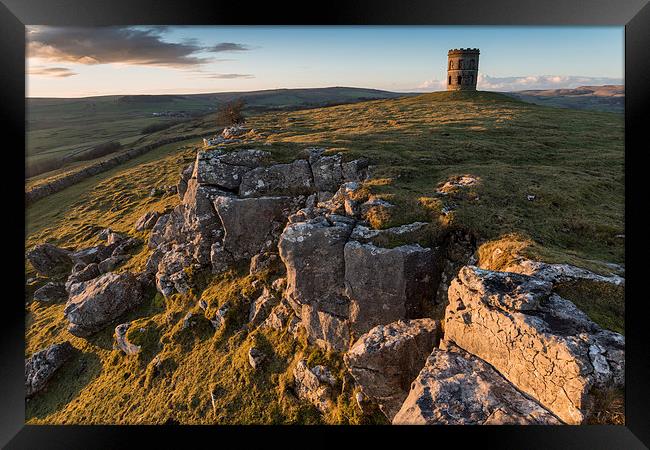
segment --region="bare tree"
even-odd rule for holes
[[[217,113],[217,121],[222,125],[228,126],[233,125],[239,125],[245,123],[245,118],[243,114],[243,109],[245,105],[244,100],[240,98],[226,103],[220,107]]]

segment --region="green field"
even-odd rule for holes
[[[116,140],[126,147],[147,136],[141,131],[151,124],[190,120],[190,117],[154,117],[152,113],[184,111],[189,114],[205,115],[215,111],[222,104],[240,98],[244,100],[248,111],[261,111],[279,109],[290,109],[319,106],[338,103],[357,102],[364,99],[391,98],[406,95],[370,89],[334,88],[300,89],[284,89],[263,91],[183,95],[149,95],[105,96],[67,99],[49,98],[27,98],[27,145],[26,149],[28,166],[76,155],[96,145]]]
[[[500,94],[485,92],[440,92],[413,97],[373,101],[315,109],[259,114],[249,117],[248,124],[258,132],[260,149],[271,151],[278,162],[302,157],[305,146],[325,146],[349,159],[369,157],[374,177],[363,184],[366,191],[397,205],[390,213],[372,218],[373,226],[386,227],[421,220],[432,222],[429,239],[434,242],[450,230],[461,229],[476,235],[484,265],[492,264],[485,255],[497,244],[509,255],[523,254],[549,262],[567,262],[602,272],[609,270],[604,263],[624,263],[624,214],[624,122],[621,114],[553,108],[528,104]],[[193,291],[186,296],[176,295],[167,301],[157,294],[114,324],[134,319],[145,330],[139,338],[147,350],[140,356],[129,357],[112,348],[112,326],[86,340],[67,334],[62,304],[44,305],[26,300],[26,355],[67,338],[81,353],[54,378],[51,389],[26,404],[27,423],[163,423],[169,420],[187,423],[382,423],[381,415],[359,412],[339,356],[323,353],[289,336],[240,328],[245,322],[241,302],[234,308],[231,325],[216,334],[201,326],[193,335],[182,331],[180,324],[187,311],[198,312],[199,297],[214,309],[229,299],[255,296],[246,266],[220,276],[197,276]],[[176,183],[180,169],[195,157],[195,142],[181,142],[160,148],[32,204],[26,211],[27,221],[26,247],[45,241],[76,248],[97,243],[96,232],[105,226],[137,236],[132,227],[137,218],[150,209],[167,210],[179,202],[177,196],[148,197],[151,187]],[[329,416],[319,416],[311,406],[297,400],[289,390],[291,371],[299,356],[330,366],[338,378],[337,405]],[[575,291],[575,285],[564,288],[600,324],[616,330],[622,323],[622,290],[606,293],[613,301],[589,306]],[[479,180],[467,189],[443,198],[435,194],[440,184],[462,174]],[[246,352],[253,343],[271,354],[271,364],[254,373],[246,362]],[[141,246],[122,270],[142,268],[150,250]],[[152,372],[153,357],[162,362],[163,377]],[[42,278],[28,287],[28,294],[44,282]],[[210,392],[217,392],[215,409],[211,403]],[[33,269],[26,265],[26,277],[34,277]],[[452,206],[452,212],[444,216],[443,208]]]

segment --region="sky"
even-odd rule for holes
[[[622,84],[624,76],[624,27],[418,26],[332,26],[322,27],[274,26],[180,26],[83,28],[27,26],[26,97],[75,97],[128,94],[179,94],[339,86],[372,88],[400,92],[429,92],[445,89],[448,49],[472,47],[480,49],[478,89],[497,91],[568,88],[586,85]]]

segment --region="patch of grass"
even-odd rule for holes
[[[598,282],[587,280],[577,280],[573,281],[560,283],[555,284],[554,289],[557,294],[573,302],[577,307],[583,311],[596,323],[602,327],[619,333],[625,335],[624,321],[625,301],[625,290],[624,286],[617,286],[610,283]]]
[[[606,388],[594,392],[594,403],[592,411],[590,415],[587,419],[587,424],[602,425],[625,425],[625,393],[623,388]]]

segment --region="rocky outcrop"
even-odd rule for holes
[[[72,357],[74,353],[74,348],[68,341],[61,343],[52,345],[34,354],[29,358],[25,360],[25,395],[29,398],[41,391],[45,388],[48,382],[56,372],[62,367],[64,363]]]
[[[349,316],[349,301],[345,295],[344,277],[345,267],[343,249],[352,229],[354,222],[347,218],[333,215],[328,217],[319,217],[303,222],[291,223],[283,230],[278,247],[280,255],[287,269],[287,284],[285,295],[297,314],[301,316],[303,323],[308,330],[308,336],[314,341],[341,350],[347,345],[347,325],[343,323]],[[334,334],[338,337],[333,345],[328,339]]]
[[[424,316],[427,303],[432,303],[436,286],[434,282],[435,276],[433,250],[416,245],[406,245],[390,249],[377,247],[371,244],[363,244],[351,240],[345,246],[345,276],[346,294],[350,301],[350,327],[355,336],[359,336],[377,325]]]
[[[70,291],[70,296],[64,310],[64,316],[69,322],[68,331],[76,336],[85,337],[95,333],[127,311],[138,305],[142,300],[142,286],[135,276],[128,272],[118,274],[114,273],[108,273],[92,280],[74,284]]]
[[[452,345],[434,349],[414,382],[406,399],[392,421],[393,424],[404,425],[431,424],[452,425],[561,424],[555,416],[519,391],[493,368],[484,361]]]
[[[592,388],[622,385],[624,376],[624,338],[619,334],[604,330],[594,323],[571,302],[551,293],[551,282],[519,274],[487,271],[466,265],[449,287],[449,302],[445,316],[445,339],[453,342],[463,349],[489,363],[520,390],[533,398],[565,422],[571,424],[583,423],[592,406]]]
[[[321,216],[307,221],[289,224],[282,233],[278,247],[280,255],[287,269],[287,279],[286,296],[299,314],[301,305],[316,305],[319,311],[347,318],[349,313],[348,308],[349,301],[345,295],[344,278],[345,274],[344,247],[355,223],[346,217],[332,215],[328,217]]]
[[[309,369],[306,360],[300,360],[297,364],[293,371],[294,383],[294,390],[299,398],[303,399],[313,404],[321,413],[325,413],[333,407],[333,387],[335,383],[335,379],[327,368],[321,365]]]
[[[43,286],[36,290],[33,295],[33,299],[40,302],[47,303],[52,303],[57,302],[61,300],[66,299],[68,294],[65,288],[65,284],[60,282],[48,282]]]
[[[226,153],[220,150],[198,151],[192,178],[196,179],[199,184],[212,185],[232,191],[238,189],[242,181],[242,176],[253,168],[261,165],[269,159],[270,153],[257,150],[245,150]]]
[[[225,259],[228,265],[238,261],[249,259],[262,250],[270,250],[274,248],[290,213],[299,207],[291,197],[274,197],[238,198],[222,196],[215,199],[214,204],[224,229],[224,233],[222,241],[216,244],[218,249],[213,248],[211,252],[213,267],[221,268],[223,263],[220,259]]]
[[[301,194],[309,192],[314,189],[312,174],[308,162],[304,160],[298,160],[288,164],[279,164],[266,167],[259,167],[247,172],[243,177],[239,189],[239,196],[246,197],[279,194]]]
[[[432,319],[417,319],[409,321],[400,321],[385,325],[377,326],[361,336],[344,356],[345,362],[351,374],[365,395],[377,403],[388,419],[392,420],[399,410],[407,396],[412,382],[420,371],[432,350],[438,343],[441,333],[440,323]]]
[[[46,243],[36,245],[25,254],[27,258],[38,273],[44,276],[56,276],[64,274],[69,271],[73,264],[71,252],[65,249],[60,248],[52,244]]]

